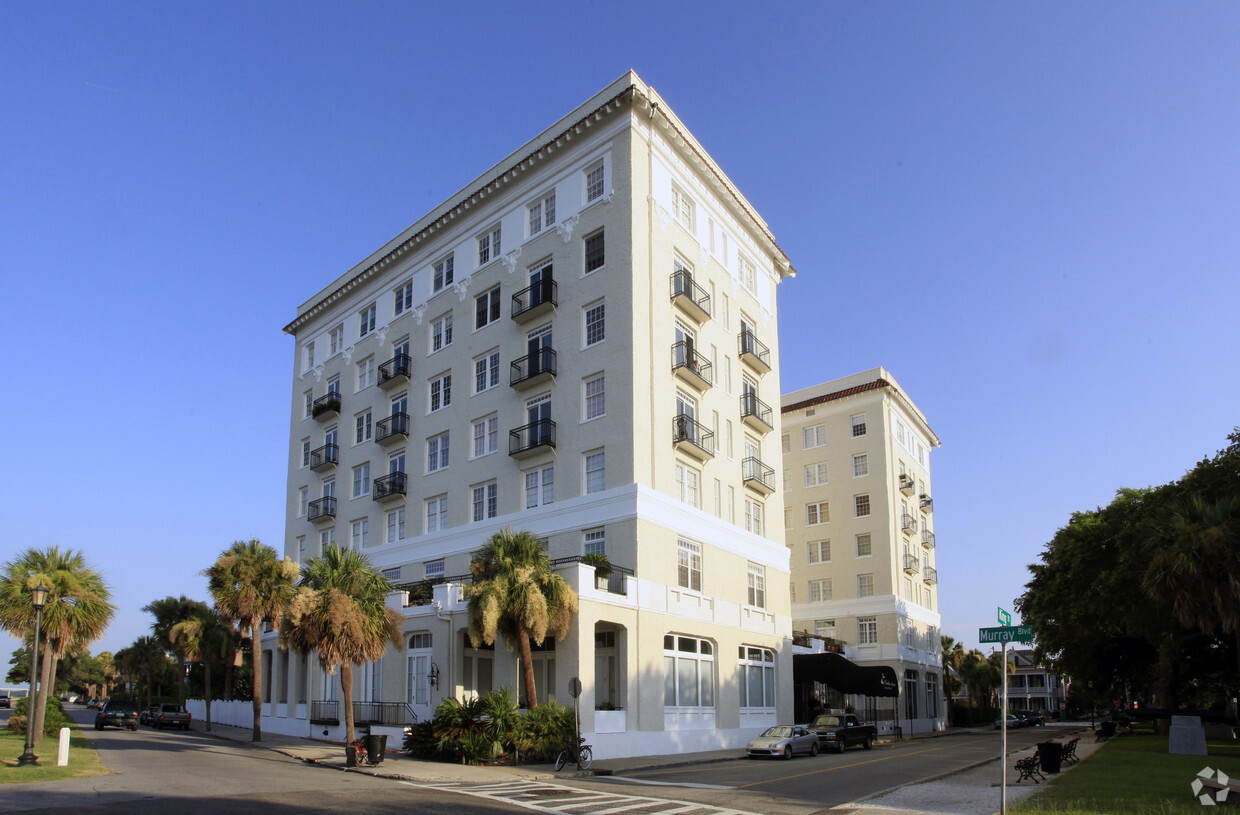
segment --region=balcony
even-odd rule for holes
[[[558,304],[558,285],[552,277],[548,276],[539,282],[524,289],[512,296],[512,319],[520,324],[533,320],[554,310]]]
[[[937,570],[933,567],[927,565],[924,567],[923,578],[924,582],[929,585],[933,585],[937,583]]]
[[[911,513],[902,513],[901,524],[901,528],[904,533],[911,534],[915,534],[918,530],[918,526],[916,518]]]
[[[334,418],[338,416],[341,408],[341,396],[339,392],[335,391],[328,391],[325,395],[314,400],[312,407],[312,415],[316,420],[325,421]]]
[[[763,374],[771,370],[769,348],[759,340],[751,330],[745,328],[738,337],[738,352],[741,360],[747,364],[758,373]]]
[[[700,461],[705,461],[714,457],[714,433],[687,415],[681,414],[673,417],[673,441],[676,449]]]
[[[555,378],[557,371],[557,354],[552,348],[542,348],[516,360],[511,363],[510,386],[519,389],[523,389],[551,381]]]
[[[769,495],[775,491],[774,469],[766,465],[759,459],[753,456],[742,459],[742,474],[744,485],[764,495]]]
[[[613,594],[623,596],[627,593],[626,578],[635,576],[634,570],[609,563],[605,570],[594,567],[595,575],[594,588]],[[558,558],[551,560],[551,568],[556,572],[578,564],[591,565],[591,561],[587,560],[586,556],[577,555]],[[572,579],[571,575],[565,575],[566,579],[572,584]],[[606,571],[606,575],[599,575],[599,571]]]
[[[379,501],[402,498],[407,494],[407,475],[403,472],[395,472],[388,475],[374,479],[372,483],[372,500]]]
[[[917,574],[921,569],[920,560],[916,555],[910,554],[906,554],[902,557],[904,558],[904,572],[911,575]]]
[[[935,547],[935,536],[933,532],[924,528],[921,532],[921,542],[923,547],[928,550],[933,550]]]
[[[704,391],[712,387],[712,367],[710,362],[706,357],[695,351],[692,343],[683,341],[672,344],[672,369],[674,374],[688,384],[700,391]]]
[[[375,441],[382,445],[386,445],[407,440],[409,433],[409,418],[406,413],[400,412],[375,422]]]
[[[742,394],[740,398],[741,413],[743,421],[751,428],[764,434],[773,430],[773,411],[766,403],[757,398],[757,394],[751,391]]]
[[[335,444],[326,444],[310,452],[310,468],[315,471],[321,470],[331,467],[335,467],[338,463],[338,446]]]
[[[388,361],[383,363],[379,366],[378,383],[381,387],[386,388],[407,384],[411,376],[412,366],[410,357],[405,354],[398,354]]]
[[[556,446],[556,423],[550,419],[542,419],[510,431],[510,456],[517,458],[524,458],[544,450],[554,450]]]
[[[920,507],[924,513],[933,513],[933,500],[930,495],[923,493],[920,496]]]
[[[700,286],[694,282],[691,273],[683,269],[678,269],[672,275],[670,279],[672,302],[699,324],[711,318],[711,302],[710,295]]]
[[[915,490],[915,482],[912,476],[907,474],[899,474],[899,489],[904,495],[908,496],[912,495]]]
[[[326,496],[309,502],[308,519],[312,522],[317,522],[331,520],[336,517],[336,498],[333,496]]]

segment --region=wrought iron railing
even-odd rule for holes
[[[709,293],[694,281],[692,273],[685,269],[678,269],[670,277],[671,296],[673,299],[684,298],[708,317],[711,315],[711,299]]]
[[[338,462],[338,446],[335,444],[326,444],[311,452],[310,457],[310,469],[315,470],[328,466],[336,465]]]
[[[542,280],[520,291],[512,296],[512,318],[518,318],[527,312],[545,304],[554,307],[558,305],[558,285],[552,276],[545,276]]]
[[[312,522],[323,518],[336,516],[337,499],[333,496],[327,496],[310,501],[308,506],[309,508],[308,519]]]
[[[714,432],[685,414],[679,414],[673,417],[673,444],[688,443],[713,456],[714,452]]]
[[[375,479],[373,483],[372,496],[374,500],[379,500],[396,495],[407,495],[407,477],[405,472],[395,472]]]
[[[333,391],[328,391],[325,395],[315,399],[312,405],[312,416],[317,419],[325,414],[334,412],[339,413],[341,406],[341,396],[339,392]]]
[[[510,385],[514,386],[520,383],[545,373],[555,376],[557,372],[557,356],[555,350],[551,348],[542,348],[515,360],[511,364]]]
[[[510,455],[514,455],[545,446],[556,448],[556,423],[550,419],[542,419],[510,431]]]
[[[743,481],[755,481],[772,493],[775,489],[774,476],[774,468],[764,464],[759,458],[751,456],[742,460]]]
[[[408,437],[409,416],[403,412],[399,412],[379,420],[375,424],[375,436],[377,443],[399,436]]]
[[[684,369],[692,373],[705,382],[708,386],[713,383],[712,374],[712,364],[706,357],[695,350],[691,342],[682,341],[672,344],[672,370]]]
[[[758,398],[756,393],[752,391],[741,394],[740,401],[742,418],[753,417],[768,427],[773,428],[772,409],[768,405]]]
[[[381,386],[394,379],[403,378],[407,379],[411,376],[412,366],[410,357],[405,354],[398,354],[391,359],[379,365],[379,382]]]
[[[750,329],[744,329],[740,334],[738,340],[738,350],[741,358],[754,361],[766,368],[770,369],[770,352],[768,347],[758,339]]]

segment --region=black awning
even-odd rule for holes
[[[814,654],[793,654],[794,682],[813,681],[821,682],[842,693],[879,697],[898,697],[899,687],[894,669],[887,666],[866,667],[857,665],[838,653],[827,652]]]

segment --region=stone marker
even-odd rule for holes
[[[1171,716],[1169,747],[1169,754],[1207,756],[1207,750],[1204,730],[1199,716]]]

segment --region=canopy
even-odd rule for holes
[[[876,697],[899,697],[899,687],[894,669],[887,666],[866,667],[857,665],[838,653],[828,652],[811,654],[793,654],[794,683],[811,680],[823,683],[844,694],[857,694]]]

